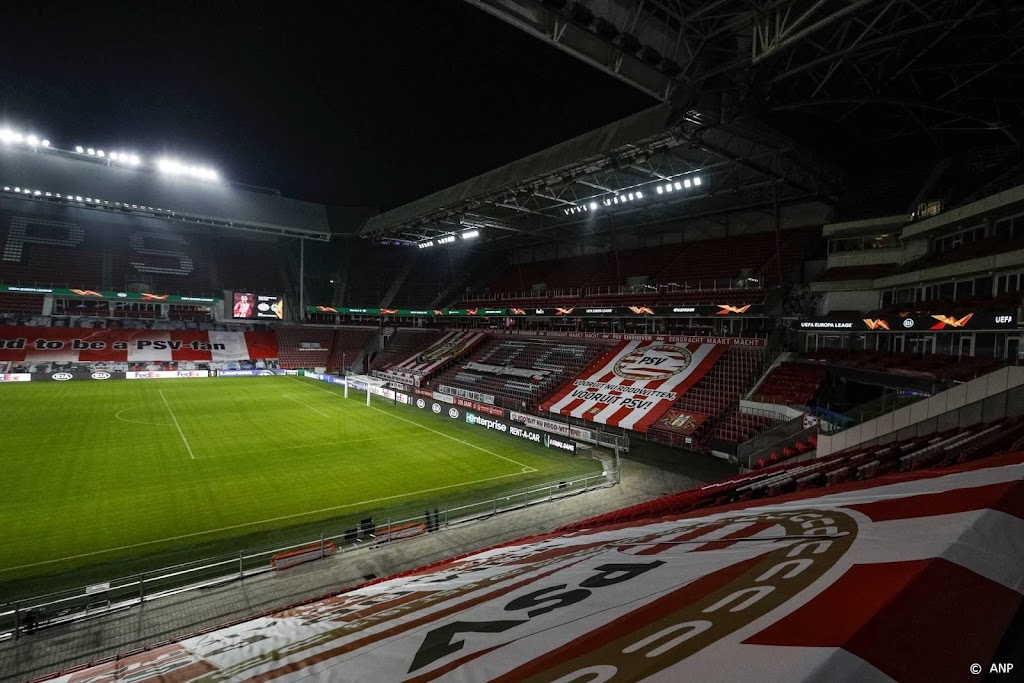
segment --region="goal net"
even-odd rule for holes
[[[356,390],[366,392],[366,405],[371,405],[371,396],[375,393],[382,395],[383,388],[386,383],[386,380],[362,374],[353,374],[346,371],[345,380],[344,394],[347,399],[350,387]]]

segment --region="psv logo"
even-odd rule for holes
[[[664,380],[687,369],[692,361],[692,354],[684,347],[668,344],[656,344],[638,348],[617,361],[613,369],[614,374],[622,378],[630,380]]]

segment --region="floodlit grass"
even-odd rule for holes
[[[0,583],[100,565],[116,570],[116,561],[162,553],[183,562],[192,547],[204,552],[235,552],[258,541],[291,539],[319,528],[334,531],[370,513],[408,511],[413,514],[439,501],[464,500],[600,469],[599,464],[492,433],[410,406],[396,406],[376,396],[370,409],[359,391],[344,400],[341,388],[309,379],[289,377],[0,384],[0,463],[3,485],[0,491]]]

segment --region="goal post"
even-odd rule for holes
[[[358,390],[366,391],[366,405],[371,406],[371,397],[374,392],[373,389],[379,389],[386,384],[386,380],[366,375],[346,373],[345,377],[344,394],[345,398],[348,398],[349,386]]]

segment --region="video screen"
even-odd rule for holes
[[[283,298],[278,295],[262,295],[249,292],[233,292],[233,301],[232,317],[236,319],[284,319],[284,305]]]

